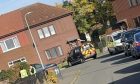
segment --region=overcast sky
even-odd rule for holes
[[[50,5],[55,5],[57,3],[62,3],[63,0],[0,0],[0,14],[3,14],[16,9],[23,7],[27,5],[28,5],[38,2],[44,3]]]

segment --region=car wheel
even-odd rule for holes
[[[125,52],[125,56],[129,56],[129,53],[127,52]]]
[[[130,55],[134,58],[135,58],[134,54]]]
[[[80,63],[84,63],[85,61],[86,60],[81,58],[80,61]]]
[[[125,56],[131,56],[131,50],[125,50]]]
[[[135,50],[134,53],[135,58],[138,58],[137,52]]]
[[[133,52],[132,50],[131,54],[134,59],[135,57],[134,50]]]
[[[110,50],[108,47],[109,54],[112,55],[117,52],[114,51],[116,50]]]
[[[95,60],[97,58],[97,54],[96,53],[93,57]]]

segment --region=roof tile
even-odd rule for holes
[[[4,35],[14,32],[18,30],[24,29],[26,27],[24,18],[26,13],[29,12],[33,12],[29,15],[27,15],[27,18],[29,25],[33,25],[38,24],[42,22],[47,21],[51,19],[53,19],[64,15],[67,14],[71,13],[71,11],[69,11],[63,8],[59,8],[55,7],[40,3],[36,3],[31,5],[30,5],[16,10],[0,16],[0,29],[1,29],[0,33],[0,37],[2,37]]]

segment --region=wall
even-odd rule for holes
[[[77,37],[79,38],[75,25],[73,21],[72,16],[68,16],[52,22],[39,26],[36,27],[32,29],[31,30],[33,34],[34,39],[37,44],[38,49],[44,64],[49,63],[58,63],[62,60],[68,57],[68,53],[70,50],[70,48],[68,44],[67,43],[68,39],[71,39],[73,37]],[[14,60],[18,59],[22,57],[26,57],[27,62],[31,64],[36,63],[40,63],[36,52],[34,46],[33,48],[33,43],[31,39],[31,37],[28,30],[26,30],[26,31],[18,33],[16,36],[18,37],[21,47],[10,51],[8,52],[3,53],[1,49],[0,50],[0,60],[1,58],[0,65],[0,69],[4,69],[8,68],[8,62]],[[39,37],[37,31],[39,29],[53,24],[54,26],[56,31],[56,35],[47,38],[41,39]],[[62,56],[48,60],[48,59],[45,53],[45,50],[49,49],[57,46],[61,46],[63,52],[63,56]],[[14,34],[13,36],[15,36]],[[12,37],[11,35],[10,37]],[[7,38],[9,38],[8,36]],[[4,39],[6,39],[5,37]],[[3,40],[2,38],[1,40]]]
[[[67,16],[69,17],[62,18],[58,20],[42,25],[37,27],[32,30],[32,33],[35,35],[33,35],[35,38],[35,40],[38,46],[40,54],[41,54],[42,58],[44,63],[58,63],[62,60],[66,58],[68,55],[69,50],[70,52],[70,48],[68,44],[66,44],[68,40],[69,39],[73,37],[77,37],[79,38],[75,25],[73,21],[72,16]],[[38,28],[39,29],[53,24],[54,25],[56,33],[56,35],[51,36],[47,38],[40,39],[37,32]],[[53,47],[57,47],[55,46],[61,46],[63,52],[63,56],[62,56],[48,60],[48,59],[45,53],[45,50],[49,49]]]
[[[133,18],[138,17],[136,16],[140,16],[140,5],[132,7],[129,6],[129,4],[128,0],[115,0],[113,1],[112,2],[113,8],[118,21],[120,21],[126,19],[127,19],[127,21],[129,28],[135,27],[134,23],[133,22]]]

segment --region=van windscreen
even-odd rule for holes
[[[121,33],[119,33],[113,36],[114,40],[117,40],[121,38]]]

